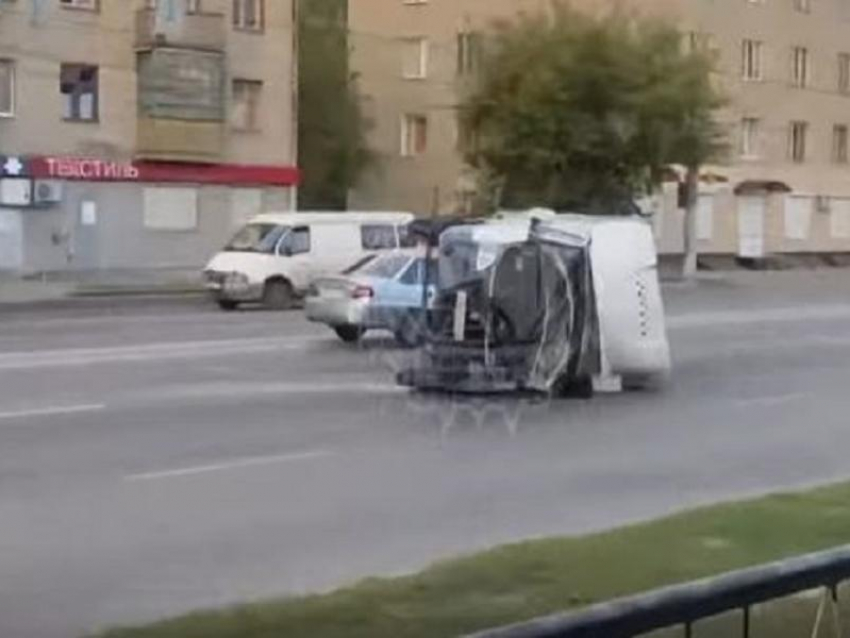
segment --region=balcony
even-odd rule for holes
[[[225,15],[221,13],[192,13],[183,15],[178,23],[159,25],[156,16],[156,9],[147,8],[136,11],[135,44],[137,49],[151,49],[157,47],[167,47],[214,51],[225,51],[227,32]]]
[[[222,122],[200,121],[196,122],[168,119],[162,119],[140,116],[137,121],[136,158],[144,160],[201,163],[213,163],[221,160],[224,152],[225,126]]]
[[[226,127],[225,92],[225,54],[198,49],[155,47],[137,52],[137,92],[138,96],[136,154],[139,159],[185,162],[219,162],[224,151]]]

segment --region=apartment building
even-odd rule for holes
[[[660,15],[680,26],[686,46],[709,48],[717,55],[719,80],[731,101],[721,116],[728,129],[731,151],[723,165],[706,169],[713,179],[702,186],[698,219],[698,233],[702,251],[753,257],[780,252],[850,252],[850,165],[848,161],[848,133],[850,122],[850,2],[841,0],[577,0],[571,4],[578,9],[597,10],[616,6],[634,12]],[[352,206],[399,208],[427,212],[436,206],[441,212],[461,211],[467,208],[475,183],[460,158],[456,108],[459,88],[465,76],[475,71],[476,40],[496,19],[509,18],[523,11],[546,11],[550,0],[350,0],[350,18],[353,46],[352,67],[358,72],[374,127],[370,139],[380,158],[379,165],[352,194]],[[674,253],[682,249],[682,213],[677,204],[674,185],[667,185],[666,194],[656,205],[656,230],[662,250]]]
[[[262,211],[294,208],[298,175],[296,167],[294,1],[288,0],[0,0],[0,270],[23,272],[78,270],[199,267],[245,218]]]

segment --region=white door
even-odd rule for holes
[[[765,253],[764,224],[766,201],[764,197],[757,196],[747,196],[738,198],[738,256],[746,258],[763,258]]]
[[[850,200],[843,198],[836,198],[831,201],[830,222],[830,234],[833,239],[845,239],[850,238]]]
[[[23,233],[21,211],[0,208],[0,270],[20,270],[23,265]]]
[[[812,213],[814,202],[813,198],[808,196],[790,196],[785,199],[784,220],[784,234],[787,239],[803,241],[809,239]]]
[[[312,232],[316,227],[306,226],[294,226],[281,237],[276,248],[276,259],[280,261],[278,271],[284,274],[298,291],[305,290],[314,276],[313,270],[315,263],[316,248]]]
[[[700,194],[697,201],[696,220],[696,231],[697,239],[703,241],[708,241],[712,240],[714,231],[714,194]]]

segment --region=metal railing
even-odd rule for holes
[[[739,610],[741,637],[748,638],[751,634],[751,608],[757,605],[823,587],[824,592],[815,621],[815,636],[827,605],[832,607],[834,622],[839,623],[838,604],[838,585],[850,579],[850,545],[840,548],[734,572],[717,577],[662,589],[593,606],[576,613],[551,616],[516,625],[474,634],[468,638],[633,638],[658,630],[683,626],[685,638],[691,638],[695,622]]]

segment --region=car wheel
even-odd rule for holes
[[[343,325],[341,326],[336,326],[334,330],[338,336],[343,342],[350,343],[354,343],[360,340],[365,332],[363,328],[353,325]]]
[[[240,303],[232,300],[222,299],[218,299],[217,303],[220,308],[225,311],[233,311],[237,309]]]
[[[284,280],[272,280],[265,284],[263,295],[263,304],[268,308],[275,310],[287,310],[294,307],[295,295],[292,287],[290,283]]]
[[[423,336],[421,327],[419,322],[413,314],[404,314],[394,332],[395,339],[401,346],[409,348],[415,348],[422,344]]]

